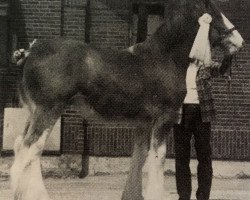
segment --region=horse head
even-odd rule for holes
[[[194,0],[196,1],[191,1],[189,2],[194,2],[198,5],[196,5],[200,10],[198,13],[201,15],[205,13],[211,14],[212,20],[210,24],[210,29],[209,38],[211,43],[213,47],[218,46],[224,49],[226,55],[232,55],[237,52],[243,47],[244,41],[242,37],[235,27],[222,12],[216,5],[213,1],[214,0]]]
[[[209,22],[209,28],[207,33],[206,31],[207,38],[200,37],[201,41],[208,39],[212,47],[220,47],[224,52],[225,56],[230,57],[236,53],[243,47],[244,41],[240,34],[236,29],[234,25],[231,23],[217,6],[213,0],[167,0],[165,6],[166,6],[165,13],[164,21],[162,24],[152,36],[153,40],[157,41],[158,46],[160,46],[161,52],[167,53],[171,52],[175,61],[180,63],[180,65],[187,65],[188,61],[188,56],[194,44],[196,37],[197,33],[199,32],[200,24],[199,20],[204,14],[208,14],[211,18],[211,22]]]

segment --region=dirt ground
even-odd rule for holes
[[[117,175],[93,176],[89,176],[84,179],[73,178],[63,179],[53,179],[51,178],[45,179],[45,184],[48,190],[50,197],[54,200],[120,200],[121,198],[122,190],[124,186],[126,178],[126,175],[122,174]],[[250,199],[250,179],[229,179],[213,178],[213,185],[211,195],[211,200],[246,200]],[[174,176],[166,176],[165,186],[167,193],[166,200],[177,200],[178,198],[176,193],[175,180]],[[6,179],[2,179],[0,182],[0,200],[12,200],[12,196],[11,191],[9,187],[9,181]],[[195,191],[197,187],[195,176],[193,179],[193,190]],[[193,192],[192,199],[195,199],[195,192]],[[144,186],[145,188],[146,177],[144,177]]]

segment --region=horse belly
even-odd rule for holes
[[[142,111],[142,103],[141,99],[137,97],[133,98],[132,97],[117,93],[108,93],[98,97],[96,95],[94,98],[90,98],[87,100],[90,105],[94,108],[97,113],[106,118],[117,118],[115,117],[122,118],[137,118],[140,114]]]

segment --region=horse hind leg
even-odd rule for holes
[[[15,152],[15,160],[13,165],[11,169],[11,186],[14,193],[14,199],[17,200],[48,200],[49,198],[46,190],[42,180],[42,176],[41,172],[39,152],[41,152],[42,147],[44,144],[47,136],[45,133],[37,142],[33,144],[29,147],[23,145],[23,140],[21,141],[21,145],[18,152]]]
[[[22,135],[17,138],[14,146],[15,155],[15,159],[11,169],[11,184],[14,194],[14,200],[48,200],[49,198],[48,194],[42,180],[41,167],[40,158],[46,141],[56,121],[60,116],[63,110],[62,105],[58,105],[50,108],[40,106],[35,109],[33,113],[31,113],[30,122],[28,122],[26,127],[27,131]]]

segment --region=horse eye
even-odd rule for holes
[[[224,29],[222,33],[223,36],[225,36],[231,33],[230,32],[230,31],[226,29]]]
[[[226,37],[226,34],[220,34],[222,35],[219,37],[224,38]]]

